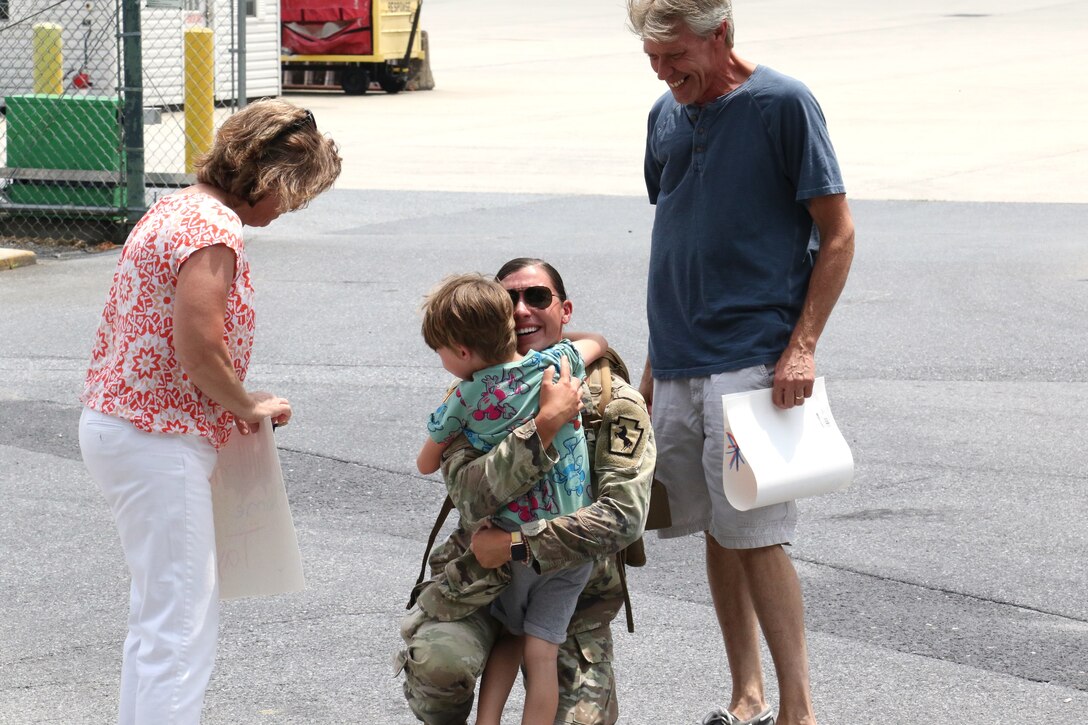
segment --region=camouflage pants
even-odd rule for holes
[[[596,629],[569,636],[559,650],[558,663],[560,698],[555,721],[556,725],[614,725],[618,719],[618,708],[612,664],[613,654],[613,642],[610,626],[606,624]]]
[[[410,708],[417,718],[428,725],[463,725],[467,722],[474,700],[476,681],[482,672],[488,655],[499,631],[499,624],[483,608],[457,621],[438,621],[417,607],[402,620],[401,631],[406,647],[395,657],[395,675],[403,669],[405,675],[404,692]],[[614,725],[618,718],[612,663],[612,639],[610,627],[604,627],[570,636],[560,648],[558,659],[560,699],[555,725]]]

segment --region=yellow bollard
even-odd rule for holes
[[[185,167],[187,173],[193,173],[195,159],[211,148],[214,135],[214,35],[212,29],[193,27],[184,30],[185,79],[184,108],[186,136],[185,153]]]
[[[62,26],[52,23],[41,23],[33,25],[33,92],[37,94],[63,94],[63,53]]]

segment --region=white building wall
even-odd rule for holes
[[[78,92],[71,86],[71,78],[81,69],[86,68],[94,85],[89,93],[111,95],[118,93],[119,74],[116,6],[112,3],[88,3],[83,0],[69,0],[58,4],[53,0],[9,0],[9,16],[12,20],[34,16],[35,20],[22,23],[4,33],[0,61],[0,96],[33,92],[33,25],[37,22],[51,22],[62,26],[65,93]],[[215,94],[218,101],[229,101],[235,97],[232,48],[237,0],[180,0],[181,8],[147,7],[147,0],[141,0],[142,53],[144,70],[144,106],[178,107],[184,102],[184,28],[192,26],[210,27],[215,33]],[[281,87],[279,65],[279,0],[256,0],[257,16],[247,18],[247,94],[250,98],[279,95]]]
[[[279,95],[281,86],[279,63],[280,45],[279,0],[256,0],[256,16],[247,16],[246,21],[246,93],[249,98]],[[236,95],[232,84],[234,56],[229,52],[231,45],[227,39],[231,38],[232,26],[236,27],[237,0],[210,0],[211,28],[216,32],[216,98],[228,101]]]
[[[174,8],[143,7],[141,17],[141,53],[143,68],[143,106],[148,107],[164,107],[181,104],[184,100],[184,29],[185,11]]]
[[[257,0],[257,18],[247,18],[247,59],[246,66],[247,94],[250,98],[281,95],[280,50],[280,9],[279,0]]]

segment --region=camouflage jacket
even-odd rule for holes
[[[657,450],[649,418],[642,396],[614,371],[623,363],[609,350],[613,364],[611,397],[602,416],[597,405],[602,392],[600,363],[588,367],[586,382],[589,400],[582,415],[592,467],[591,476],[592,504],[569,516],[526,524],[522,529],[532,554],[533,566],[542,573],[593,560],[595,567],[579,601],[568,631],[574,634],[610,623],[623,604],[622,588],[615,555],[643,535]],[[509,580],[509,564],[494,570],[483,569],[468,549],[474,524],[527,490],[559,459],[554,447],[543,449],[533,421],[529,420],[484,456],[462,439],[451,444],[442,463],[449,496],[461,515],[455,532],[429,557],[432,579],[421,586],[418,604],[430,616],[443,622],[459,619],[492,601]]]

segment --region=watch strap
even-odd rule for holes
[[[529,559],[529,551],[528,546],[524,540],[523,534],[519,531],[510,532],[511,538],[511,543],[510,547],[511,555],[511,560],[523,563],[527,563]]]

